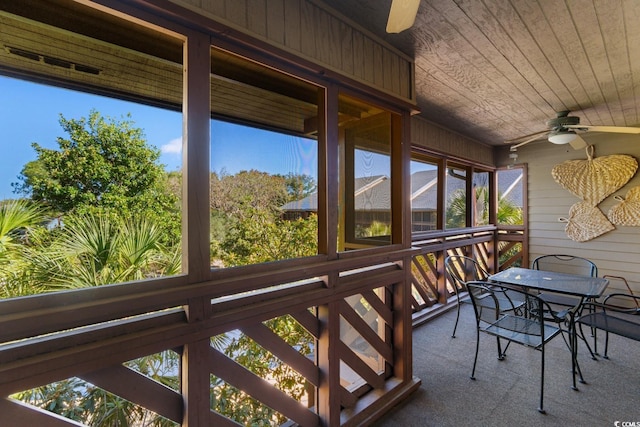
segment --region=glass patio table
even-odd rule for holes
[[[585,383],[577,361],[577,340],[575,322],[575,315],[584,301],[597,298],[603,294],[609,283],[607,279],[596,277],[586,276],[516,267],[513,267],[489,276],[487,280],[504,285],[536,290],[553,292],[561,294],[579,297],[581,302],[573,309],[568,311],[569,321],[569,344],[572,360],[573,389],[577,391],[576,380],[576,368],[580,376],[580,382]]]

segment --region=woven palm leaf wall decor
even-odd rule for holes
[[[592,206],[588,203],[583,201],[575,204],[570,208],[568,218],[559,217],[559,221],[566,222],[565,231],[568,237],[577,242],[584,242],[592,239],[614,229],[614,226],[607,218],[598,207]]]
[[[571,207],[568,218],[559,218],[559,221],[567,223],[565,230],[567,236],[573,240],[581,242],[590,240],[615,228],[611,220],[611,210],[609,217],[605,216],[597,206],[607,197],[624,186],[635,174],[638,168],[638,161],[630,155],[611,155],[594,158],[594,147],[591,145],[586,147],[587,160],[568,160],[553,167],[552,176],[557,183],[582,200]],[[634,216],[639,217],[638,224],[640,226],[640,189],[638,194],[634,193],[624,201],[624,205],[614,209],[613,218],[629,224]]]
[[[625,198],[617,195],[613,198],[619,202],[611,208],[608,213],[608,218],[613,224],[623,226],[640,226],[640,187],[634,187],[628,191]]]
[[[638,165],[636,159],[628,155],[611,155],[594,158],[594,149],[591,145],[586,148],[587,154],[587,160],[569,160],[555,166],[552,170],[552,176],[557,183],[587,203],[596,206],[608,196],[624,186],[635,175]]]

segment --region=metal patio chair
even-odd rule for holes
[[[543,406],[544,390],[545,344],[561,333],[561,329],[554,324],[550,324],[545,320],[544,313],[548,308],[546,302],[537,296],[526,292],[512,289],[485,282],[468,282],[467,287],[474,309],[476,320],[476,347],[471,379],[475,380],[475,374],[479,349],[480,332],[486,333],[497,338],[498,353],[498,360],[504,360],[506,348],[503,352],[500,340],[507,340],[507,346],[512,342],[541,351],[539,413],[546,413]],[[512,299],[508,296],[517,294],[522,301],[526,301],[526,312],[522,315],[515,314],[515,305],[508,302]],[[485,300],[492,300],[488,305]],[[575,359],[574,353],[571,357]],[[503,306],[507,302],[507,307]]]
[[[580,275],[593,277],[597,277],[598,273],[597,266],[591,261],[585,258],[570,255],[554,254],[549,255],[543,255],[535,258],[532,264],[532,269]],[[574,307],[580,303],[579,298],[547,292],[538,295],[549,304],[553,304],[568,307]]]
[[[456,296],[457,308],[456,319],[452,335],[454,339],[457,327],[459,321],[460,309],[461,304],[471,304],[470,296],[461,296],[461,292],[467,291],[466,284],[471,281],[486,281],[489,274],[477,261],[470,257],[459,255],[450,255],[445,260],[445,270],[453,282],[454,291]],[[516,310],[521,308],[525,303],[517,298],[511,301],[515,306]],[[502,306],[507,307],[508,301],[504,300]],[[493,300],[487,300],[483,303],[491,304]]]
[[[607,295],[601,303],[597,302],[589,302],[584,304],[584,310],[586,314],[581,315],[576,321],[580,327],[581,335],[583,325],[605,331],[605,345],[604,358],[608,360],[609,333],[612,333],[627,338],[640,341],[640,296],[636,295],[629,289],[629,293],[614,293]],[[594,337],[594,351],[597,355],[597,341]],[[584,341],[591,352],[588,341]]]

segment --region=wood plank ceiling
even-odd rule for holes
[[[486,144],[503,145],[505,140],[547,129],[546,121],[556,116],[556,112],[569,110],[586,125],[639,126],[640,119],[640,0],[422,0],[414,27],[399,34],[386,34],[385,27],[391,0],[323,0],[328,5],[415,59],[416,85],[416,98],[424,118]],[[586,141],[598,137],[598,132],[589,132],[583,136]]]

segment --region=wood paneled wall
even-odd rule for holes
[[[493,149],[490,147],[443,128],[417,116],[411,118],[411,139],[413,145],[437,151],[450,156],[457,157],[488,165],[493,165]]]
[[[170,0],[173,2],[242,32],[357,81],[373,87],[380,91],[415,103],[413,59],[396,50],[347,18],[340,15],[318,0]],[[412,144],[489,165],[493,165],[493,152],[492,148],[435,125],[415,115],[411,120]]]
[[[574,242],[565,233],[565,223],[557,221],[559,217],[567,217],[570,207],[580,200],[556,183],[551,174],[552,167],[566,160],[587,158],[585,150],[574,150],[569,146],[558,146],[542,140],[519,149],[517,162],[528,163],[529,217],[529,259],[533,260],[536,256],[553,253],[562,253],[585,257],[594,261],[598,268],[600,276],[607,275],[623,276],[627,279],[634,290],[640,292],[640,227],[616,226],[616,229],[586,242]],[[595,157],[617,154],[628,154],[640,161],[640,136],[615,134],[594,134],[583,136],[587,142],[595,145]],[[612,196],[617,195],[625,197],[629,189],[640,186],[640,171],[622,188],[605,199],[598,207],[606,215],[611,207],[618,203]],[[508,148],[499,152],[498,163],[503,165],[510,163]],[[612,281],[608,292],[621,289],[621,283]]]
[[[374,87],[384,92],[411,102],[415,102],[415,93],[413,83],[414,64],[412,59],[377,38],[347,18],[340,15],[319,1],[311,0],[170,0],[178,5],[183,6],[223,24],[261,40],[355,80]]]

